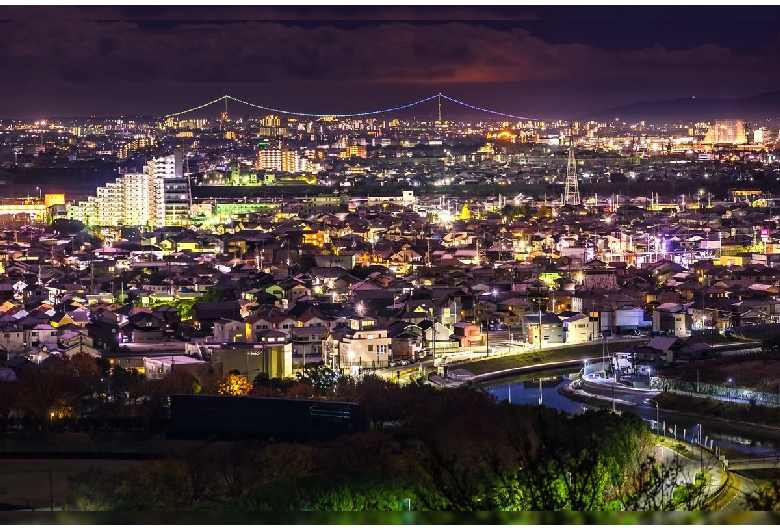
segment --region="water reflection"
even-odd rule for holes
[[[514,379],[491,382],[483,388],[495,396],[498,401],[508,401],[514,404],[525,405],[540,405],[540,398],[543,405],[573,414],[583,411],[583,406],[578,402],[573,401],[560,394],[558,390],[571,381],[571,375],[567,373],[552,373],[548,374],[537,374],[535,378],[529,375],[521,379]]]
[[[738,428],[712,418],[704,418],[698,423],[693,423],[688,419],[670,412],[662,412],[660,429],[664,429],[665,436],[691,442],[698,441],[698,425],[702,425],[702,444],[706,440],[709,447],[710,441],[722,451],[730,451],[745,454],[771,453],[777,451],[778,445],[777,440],[769,433],[765,436],[740,433]],[[542,405],[573,414],[581,413],[584,409],[583,405],[560,394],[559,389],[576,378],[578,374],[571,374],[567,370],[533,374],[526,374],[518,377],[492,381],[479,386],[495,396],[498,401],[509,401],[514,404],[529,405],[538,405],[540,396]],[[617,405],[620,410],[628,410],[642,417],[652,429],[656,416],[656,409],[648,405],[641,405],[632,407]],[[602,408],[612,408],[607,400],[601,403]]]

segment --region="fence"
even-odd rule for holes
[[[103,459],[132,460],[136,459],[140,460],[157,459],[185,455],[191,444],[178,441],[158,440],[138,442],[132,442],[115,440],[109,441],[63,441],[55,440],[3,439],[0,442],[0,459],[50,458]]]
[[[650,388],[666,391],[678,392],[705,397],[716,397],[724,400],[743,401],[747,403],[751,403],[771,405],[780,405],[780,394],[762,392],[730,386],[716,385],[705,383],[698,383],[665,378],[658,376],[654,376],[650,378]]]

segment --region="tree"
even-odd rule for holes
[[[402,411],[398,397],[400,388],[397,384],[370,373],[357,382],[358,401],[363,407],[368,419],[372,424],[375,430],[382,430],[385,423],[401,421]]]
[[[112,472],[91,466],[68,476],[69,487],[66,504],[68,508],[83,511],[104,511],[113,510],[119,497],[119,491],[122,481],[122,473]]]
[[[780,349],[780,334],[770,334],[765,336],[762,340],[762,345],[761,345],[763,352],[768,353],[777,353]]]
[[[134,467],[125,472],[121,490],[122,494],[115,507],[118,510],[167,511],[183,509],[189,505],[189,498],[182,487],[187,481],[187,473],[186,462],[178,460],[152,461],[140,466]]]
[[[207,302],[205,303],[222,302],[222,292],[214,287],[209,287],[204,293],[196,302]]]
[[[315,256],[309,254],[301,255],[298,261],[298,264],[300,268],[300,272],[305,273],[309,271],[312,267],[316,267],[317,265]]]
[[[287,397],[311,399],[317,397],[318,393],[315,388],[311,383],[311,382],[305,379],[300,379],[287,391],[286,395]]]
[[[199,379],[187,370],[173,369],[158,380],[145,380],[142,386],[142,395],[149,398],[143,401],[142,408],[146,414],[146,420],[150,423],[147,427],[154,431],[163,428],[168,417],[170,395],[176,394],[190,394],[199,393],[201,388]]]
[[[312,363],[307,365],[305,374],[299,373],[295,376],[300,380],[308,380],[318,391],[322,395],[328,395],[332,393],[336,382],[337,376],[336,372],[329,366],[322,362]]]
[[[470,220],[471,218],[471,213],[467,203],[464,203],[464,204],[461,210],[460,216],[460,220]]]
[[[245,395],[252,389],[252,385],[245,375],[227,374],[218,380],[216,390],[218,394],[236,396]]]
[[[85,227],[84,223],[80,221],[71,219],[58,218],[53,221],[49,227],[49,230],[57,234],[74,235],[82,231]]]
[[[18,400],[18,394],[20,390],[20,386],[17,381],[0,381],[0,428],[3,432],[7,429],[9,420],[15,405]]]
[[[47,359],[40,364],[23,371],[18,380],[20,387],[19,400],[21,409],[34,419],[42,428],[50,425],[50,418],[54,417],[58,418],[67,417],[72,414],[78,399],[83,393],[83,383],[78,380],[76,375],[68,367],[68,360],[53,356]]]
[[[757,491],[749,495],[747,499],[747,509],[753,511],[776,511],[780,510],[780,480],[776,477],[766,481],[760,485]]]
[[[187,299],[179,299],[167,302],[158,303],[151,306],[153,310],[165,305],[175,308],[179,312],[179,317],[183,320],[191,319],[193,315],[193,309],[196,302],[204,300],[201,299],[189,298]]]
[[[499,406],[491,395],[469,389],[446,390],[432,394],[422,389],[411,389],[418,404],[402,420],[402,433],[416,441],[412,445],[418,486],[414,489],[423,507],[433,510],[501,510],[506,508],[506,498],[518,495],[518,488],[512,485],[512,471],[525,466],[524,461],[534,455],[527,455],[516,448],[532,449],[535,445],[535,437],[530,428],[530,422],[519,413],[520,408]]]
[[[135,369],[126,369],[116,366],[111,369],[108,378],[107,390],[109,395],[113,397],[114,401],[122,402],[124,396],[129,394],[129,399],[132,401],[142,395],[143,376]]]
[[[622,173],[611,173],[610,176],[610,182],[613,183],[623,183],[628,181],[627,177]]]

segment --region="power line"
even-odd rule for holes
[[[434,95],[402,105],[383,109],[353,113],[310,113],[274,108],[249,102],[230,95],[225,95],[203,104],[184,110],[164,115],[163,118],[169,118],[199,110],[224,100],[225,102],[229,99],[248,106],[275,113],[312,117],[327,117],[342,118],[357,117],[375,115],[388,113],[406,109],[438,98],[439,102],[439,118],[441,121],[441,98],[471,109],[483,112],[506,117],[523,120],[530,120],[534,118],[525,117],[488,109],[469,104],[441,93]]]

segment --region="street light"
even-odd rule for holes
[[[539,348],[541,351],[542,345],[542,313],[541,304],[539,307]]]
[[[652,399],[648,399],[648,401],[650,401],[654,403],[655,405],[657,414],[656,415],[656,430],[658,430],[658,426],[660,425],[659,420],[659,407],[658,402]]]
[[[703,473],[703,450],[701,444],[701,424],[697,424],[698,430],[698,442],[700,453],[700,472]]]

